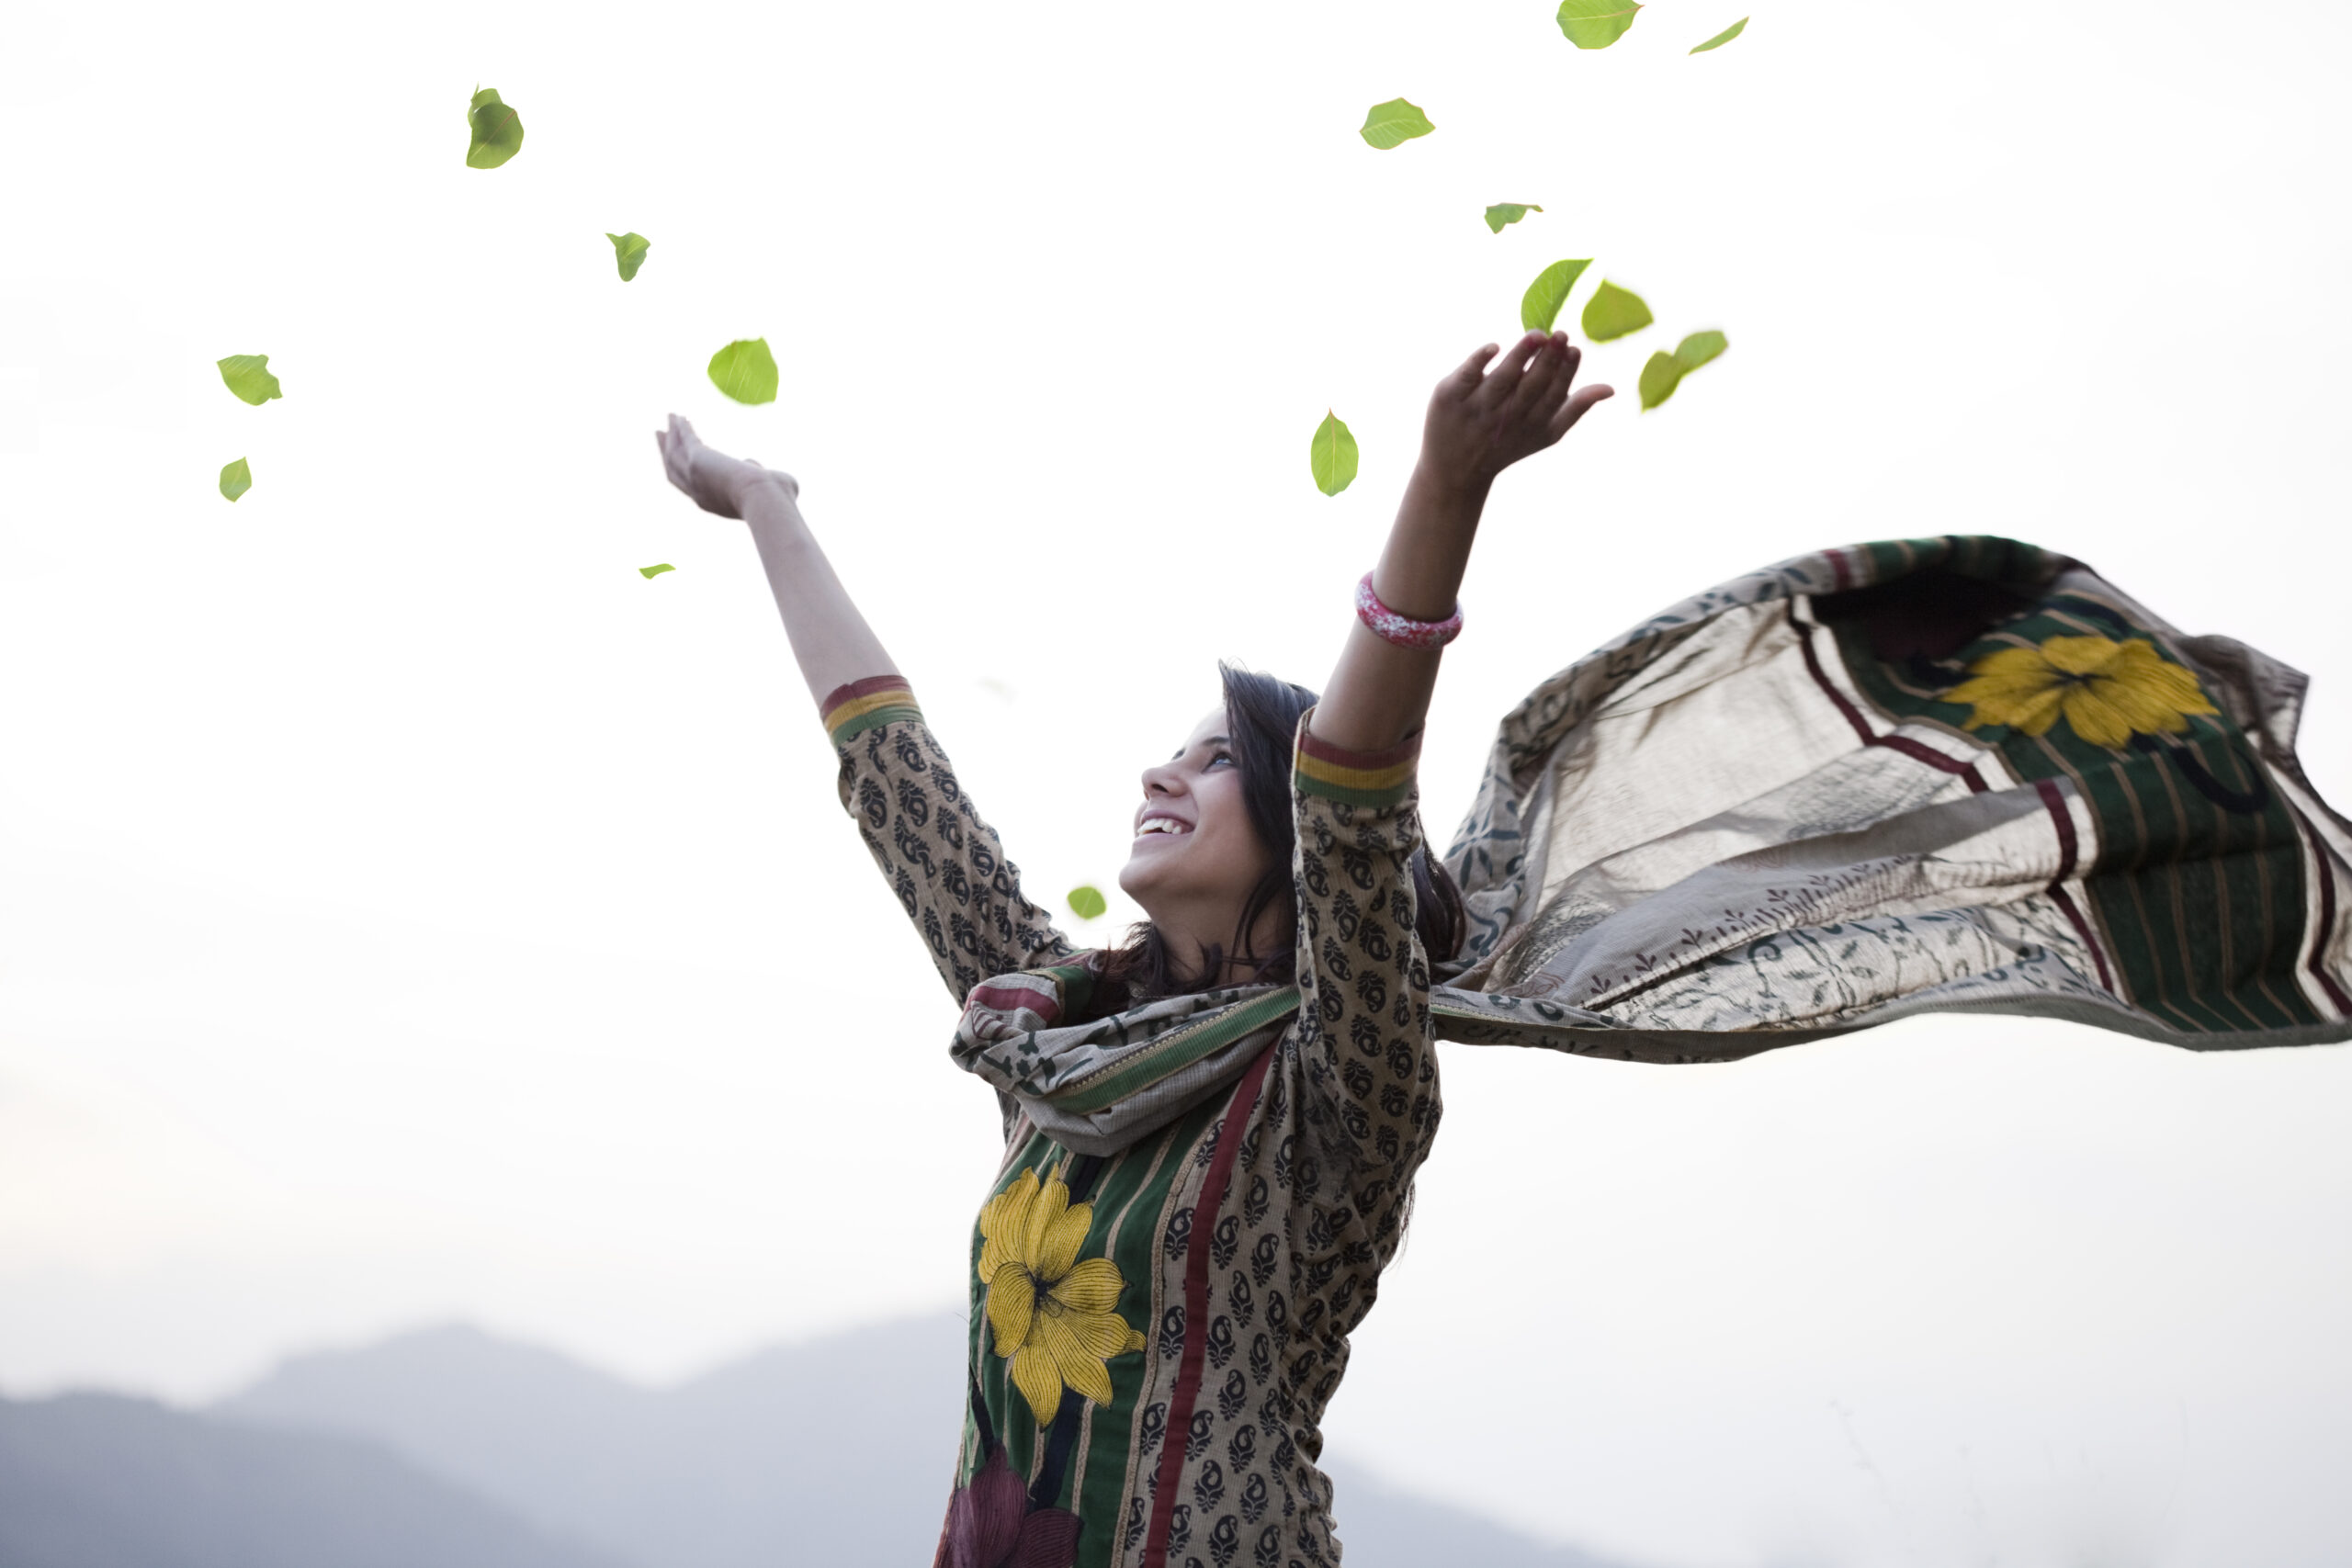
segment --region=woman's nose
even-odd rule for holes
[[[1157,794],[1172,794],[1177,792],[1179,784],[1175,771],[1171,766],[1162,765],[1146,769],[1141,775],[1142,785],[1147,799]]]

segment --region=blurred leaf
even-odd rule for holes
[[[219,486],[220,494],[232,503],[251,488],[252,479],[248,460],[242,457],[221,468],[220,474]]]
[[[641,576],[649,580],[660,573],[673,570],[673,567],[668,563],[662,563],[651,566],[639,568]]]
[[[1591,265],[1591,258],[1556,261],[1539,274],[1523,294],[1521,310],[1523,329],[1550,333],[1558,314],[1583,271]]]
[[[252,405],[258,406],[269,400],[282,398],[279,379],[266,369],[268,355],[232,355],[216,362],[226,386],[235,396]]]
[[[1729,28],[1688,51],[1691,54],[1715,50],[1741,35],[1749,18],[1743,17]]]
[[[1392,149],[1406,141],[1429,134],[1435,129],[1419,107],[1400,97],[1372,107],[1360,133],[1364,141],[1375,149]]]
[[[1347,426],[1328,410],[1326,418],[1315,432],[1311,453],[1311,468],[1317,489],[1328,496],[1334,496],[1348,487],[1358,475],[1359,446]]]
[[[1081,885],[1069,891],[1068,902],[1070,908],[1080,919],[1091,920],[1099,918],[1107,911],[1107,900],[1099,890],[1089,885]]]
[[[1604,279],[1586,306],[1580,318],[1584,334],[1590,342],[1606,342],[1620,338],[1652,323],[1654,317],[1641,298]]]
[[[1540,205],[1504,203],[1488,206],[1485,210],[1485,220],[1491,231],[1498,233],[1505,225],[1518,222],[1530,211],[1542,211]]]
[[[1675,351],[1675,357],[1689,370],[1694,370],[1720,355],[1727,346],[1727,339],[1722,332],[1710,330],[1687,335]]]
[[[632,231],[625,234],[616,235],[608,232],[606,236],[615,245],[620,278],[626,282],[633,279],[641,265],[650,243],[645,237]]]
[[[769,403],[776,400],[780,372],[763,338],[731,342],[712,356],[707,368],[708,376],[722,392],[735,400],[749,404]]]
[[[497,168],[514,156],[522,144],[524,133],[515,109],[503,104],[496,90],[483,87],[473,94],[468,113],[471,139],[465,163],[469,168],[487,169]]]
[[[1683,378],[1718,356],[1728,345],[1724,333],[1711,330],[1688,335],[1672,354],[1655,352],[1643,368],[1639,381],[1641,406],[1645,411],[1657,407],[1672,396]]]
[[[1660,351],[1653,353],[1640,373],[1638,387],[1642,410],[1646,411],[1659,405],[1672,395],[1684,373],[1684,367],[1673,355]]]
[[[1608,47],[1624,34],[1633,24],[1635,13],[1643,7],[1634,0],[1562,0],[1555,17],[1565,36],[1579,49],[1595,50]]]

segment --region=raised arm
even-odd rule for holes
[[[1563,334],[1529,333],[1517,342],[1491,374],[1483,368],[1498,351],[1492,343],[1473,353],[1433,393],[1425,421],[1423,447],[1373,578],[1374,593],[1387,607],[1414,619],[1441,620],[1452,614],[1488,491],[1503,468],[1558,442],[1589,408],[1614,393],[1601,384],[1570,391],[1581,354]],[[1352,752],[1385,752],[1421,729],[1442,652],[1394,645],[1357,622],[1308,726],[1313,736]]]
[[[745,522],[754,540],[794,653],[813,698],[821,705],[837,688],[861,680],[900,673],[837,577],[797,505],[797,482],[791,475],[764,468],[754,459],[731,457],[703,445],[688,421],[673,414],[666,431],[656,433],[669,479],[707,512]]]
[[[980,818],[925,722],[909,685],[840,581],[797,505],[797,484],[792,476],[717,452],[701,443],[687,422],[673,414],[668,431],[657,433],[669,479],[707,511],[745,522],[755,542],[793,651],[840,760],[839,794],[876,863],[929,950],[950,995],[960,1002],[981,979],[1067,958],[1073,950],[1045,912],[1023,896],[1017,867],[1004,856],[997,833]]]
[[[1396,646],[1357,622],[1320,703],[1306,714],[1296,748],[1294,797],[1296,828],[1297,967],[1302,991],[1299,1063],[1312,1108],[1306,1120],[1325,1157],[1348,1173],[1356,1222],[1381,1239],[1392,1235],[1406,1179],[1425,1152],[1440,1114],[1427,958],[1416,931],[1416,894],[1409,863],[1421,840],[1415,777],[1421,728],[1438,668],[1440,650]],[[1409,619],[1440,620],[1451,615],[1487,490],[1503,467],[1558,441],[1589,406],[1612,393],[1606,385],[1569,392],[1579,355],[1564,339],[1528,335],[1493,375],[1481,375],[1495,345],[1477,351],[1432,394],[1420,457],[1374,578],[1375,596]]]

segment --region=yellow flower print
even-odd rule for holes
[[[2218,715],[2188,670],[2165,661],[2149,640],[2083,637],[2053,637],[2032,648],[2005,648],[1971,664],[1971,678],[1947,694],[1946,700],[1973,705],[1966,728],[1996,724],[2014,727],[2029,736],[2041,737],[2061,715],[2086,743],[2114,749],[2125,747],[2134,733],[2182,733],[2191,715]]]
[[[1105,1359],[1145,1347],[1146,1339],[1115,1312],[1125,1283],[1115,1264],[1104,1258],[1077,1259],[1091,1218],[1091,1203],[1070,1204],[1068,1187],[1057,1177],[1041,1181],[1033,1168],[985,1204],[978,1222],[984,1242],[977,1271],[987,1288],[986,1309],[997,1355],[1012,1359],[1011,1377],[1042,1426],[1055,1418],[1066,1385],[1100,1404],[1114,1397]]]

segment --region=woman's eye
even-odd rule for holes
[[[1228,752],[1219,751],[1212,756],[1208,765],[1213,767],[1219,762],[1234,764],[1236,759]]]

